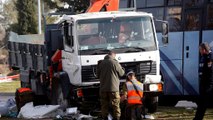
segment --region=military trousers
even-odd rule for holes
[[[109,113],[112,115],[113,119],[117,119],[119,120],[121,115],[120,106],[120,96],[119,92],[100,92],[101,105],[101,109],[102,117],[105,118],[107,117]],[[110,111],[111,110],[113,111]]]

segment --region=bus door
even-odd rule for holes
[[[183,63],[182,65],[183,57],[183,31],[181,31],[181,14],[182,12],[181,7],[173,7],[173,6],[165,9],[166,13],[166,19],[169,23],[169,43],[165,46],[162,44],[161,37],[160,29],[158,31],[159,26],[158,22],[156,22],[156,27],[158,32],[157,35],[158,39],[160,48],[160,55],[161,59],[160,64],[160,69],[162,77],[164,81],[164,94],[167,95],[183,95],[183,82],[182,77]],[[147,12],[152,12],[155,17],[157,16],[158,19],[162,19],[164,18],[160,16],[164,13],[164,9],[160,8],[152,8]]]
[[[187,8],[184,12],[186,13],[184,14],[185,20],[185,30],[183,34],[184,34],[183,51],[183,81],[184,95],[195,95],[199,94],[199,81],[198,77],[199,59],[199,45],[201,37],[201,27],[202,9],[201,9],[195,8],[197,9],[191,9],[187,10]]]
[[[158,37],[160,48],[160,52],[161,62],[160,66],[161,74],[163,78],[164,82],[164,94],[167,95],[183,95],[183,76],[182,72],[183,68],[183,40],[182,21],[182,16],[181,18],[182,8],[179,6],[170,6],[165,9],[166,13],[165,18],[169,23],[169,42],[165,47],[161,42],[160,33],[158,33]],[[158,14],[152,14],[155,16],[159,16],[163,13],[164,9],[160,8],[156,8],[155,12],[153,8],[152,7],[151,12],[154,13],[160,13]],[[159,17],[159,19],[163,19],[161,18]],[[157,21],[156,24],[157,25],[158,25]],[[158,28],[158,26],[155,27]]]

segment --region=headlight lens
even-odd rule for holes
[[[149,90],[152,91],[158,91],[158,85],[156,84],[150,84],[149,86]]]

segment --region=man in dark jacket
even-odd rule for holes
[[[199,98],[198,105],[196,113],[194,120],[202,120],[204,116],[205,112],[209,102],[210,102],[210,98],[212,97],[213,92],[213,88],[212,69],[213,65],[212,52],[211,52],[208,44],[206,43],[201,43],[199,49],[201,57],[199,67],[200,86],[200,94]]]
[[[99,63],[97,71],[98,76],[100,80],[100,93],[101,105],[102,117],[107,120],[107,117],[109,113],[109,106],[112,106],[113,111],[113,115],[112,115],[114,120],[119,120],[120,118],[121,113],[120,110],[120,101],[119,86],[120,82],[118,78],[123,76],[125,72],[124,71],[119,63],[115,58],[116,54],[115,53],[111,51],[109,54],[104,57],[104,60]]]

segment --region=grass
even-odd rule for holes
[[[158,111],[159,112],[154,113],[155,118],[158,120],[192,120],[194,117],[196,110],[197,109],[187,109],[183,108],[167,107],[159,106]],[[207,110],[203,120],[213,120],[213,108],[210,108],[208,109]]]
[[[6,82],[0,83],[0,93],[15,93],[17,88],[20,88],[20,83],[19,79],[15,80],[11,81],[13,82]],[[10,71],[8,65],[6,64],[0,64],[0,74],[7,75],[12,76],[10,75],[15,75],[19,73],[19,71]]]
[[[19,80],[15,80],[11,82],[8,82],[0,83],[0,92],[3,93],[15,93],[16,89],[19,88],[20,88],[20,81]]]

